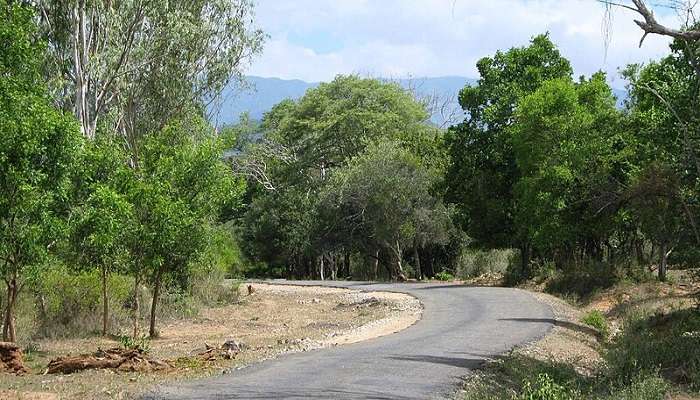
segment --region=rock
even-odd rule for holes
[[[248,348],[248,347],[245,343],[237,341],[234,339],[228,339],[221,347],[222,349],[231,350],[236,352],[240,352]]]
[[[317,298],[312,298],[311,302],[315,304],[317,304],[321,303],[321,300]]]

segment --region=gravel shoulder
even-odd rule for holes
[[[149,356],[163,360],[169,360],[175,367],[169,370],[145,373],[90,370],[68,375],[41,375],[48,360],[60,356],[81,354],[118,346],[118,341],[111,338],[87,337],[79,339],[40,340],[33,344],[38,350],[25,358],[33,373],[22,376],[0,375],[0,400],[19,399],[131,399],[154,385],[232,373],[247,366],[284,355],[354,343],[394,333],[410,326],[420,319],[422,311],[421,303],[411,295],[378,291],[366,292],[355,289],[271,285],[252,283],[250,292],[247,285],[242,285],[240,300],[235,304],[203,309],[193,318],[160,321],[160,338],[151,341]],[[204,350],[206,344],[218,345],[230,339],[245,343],[245,349],[232,360],[203,361],[196,355]]]

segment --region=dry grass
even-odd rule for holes
[[[57,394],[59,399],[125,399],[157,383],[231,372],[239,367],[286,353],[327,346],[337,341],[352,342],[353,335],[368,335],[364,327],[378,325],[373,321],[386,320],[390,331],[374,330],[374,337],[398,329],[391,322],[396,320],[398,315],[411,315],[405,322],[404,328],[417,319],[420,311],[415,308],[417,301],[407,296],[368,294],[344,289],[255,285],[255,292],[251,295],[243,294],[239,304],[205,309],[196,318],[179,320],[160,321],[160,337],[150,342],[150,357],[172,360],[176,368],[167,372],[141,373],[117,373],[107,370],[93,370],[70,375],[40,375],[49,360],[61,355],[87,353],[103,348],[120,346],[116,339],[96,338],[57,340],[40,340],[32,345],[39,348],[25,357],[33,373],[25,376],[0,376],[0,399],[27,398]],[[249,347],[234,359],[205,362],[193,356],[204,350],[205,343],[218,345],[231,338],[243,342]],[[372,297],[377,301],[365,301]]]

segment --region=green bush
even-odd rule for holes
[[[121,347],[127,350],[137,350],[143,353],[148,353],[150,350],[150,340],[147,336],[142,336],[138,338],[134,338],[128,335],[122,335],[118,337]]]
[[[513,249],[473,250],[475,249],[464,248],[460,254],[456,261],[455,276],[461,279],[466,279],[480,276],[486,273],[498,273],[505,274],[513,260],[517,251]]]
[[[607,338],[609,334],[609,326],[607,321],[603,313],[598,310],[592,310],[582,317],[581,322],[594,328],[598,330],[603,337],[603,338]]]
[[[539,375],[534,382],[527,380],[523,381],[523,387],[520,396],[516,397],[516,399],[523,400],[571,400],[574,398],[565,387],[557,383],[548,374],[544,373]]]
[[[446,271],[443,271],[436,273],[434,277],[436,280],[445,281],[449,281],[454,280],[454,276],[450,273]]]
[[[47,270],[30,290],[26,292],[24,296],[34,296],[38,326],[33,335],[49,337],[76,336],[84,336],[97,331],[101,328],[102,320],[102,304],[101,277],[98,269],[76,273],[70,272],[66,266],[56,266]],[[132,295],[133,287],[133,278],[114,273],[109,276],[107,288],[109,307],[110,328],[116,329],[129,323],[130,316],[129,311],[125,306]]]

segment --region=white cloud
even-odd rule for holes
[[[378,76],[431,76],[458,75],[476,77],[475,62],[482,57],[492,55],[496,50],[523,45],[534,35],[548,31],[564,55],[571,60],[577,74],[589,74],[603,68],[615,81],[617,67],[658,57],[667,52],[667,39],[650,35],[639,49],[640,30],[632,21],[634,14],[624,10],[615,10],[612,21],[612,36],[606,56],[602,26],[604,15],[603,7],[594,0],[363,0],[259,0],[257,9],[258,21],[270,37],[262,56],[253,63],[250,74],[311,81],[328,80],[340,73],[361,73]],[[665,17],[665,22],[675,26],[679,23],[672,17]],[[315,49],[325,47],[333,50]]]

